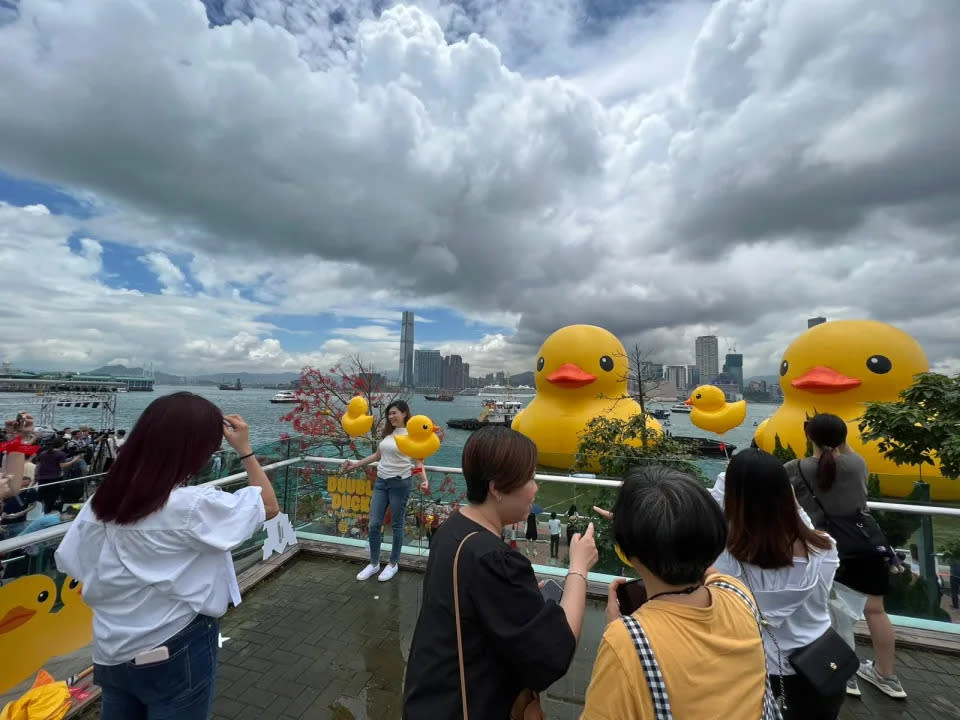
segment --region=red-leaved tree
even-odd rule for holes
[[[388,391],[382,377],[376,373],[372,364],[367,364],[358,356],[353,356],[325,372],[313,367],[302,368],[297,394],[298,404],[281,419],[290,422],[297,433],[315,439],[315,444],[326,450],[333,450],[341,457],[362,457],[376,450],[379,434],[383,426],[386,408],[400,394],[395,391]],[[341,419],[350,400],[357,395],[364,396],[375,419],[371,433],[359,438],[351,438],[342,428]]]

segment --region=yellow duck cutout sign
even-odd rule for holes
[[[535,374],[537,395],[514,419],[511,427],[529,438],[537,445],[539,465],[561,469],[573,468],[581,434],[590,420],[598,416],[626,420],[641,412],[640,405],[627,395],[629,364],[624,345],[606,329],[590,325],[571,325],[558,330],[548,337],[539,350]],[[660,425],[651,415],[647,421],[647,428],[663,433]]]
[[[0,713],[0,720],[61,720],[67,713],[71,706],[71,697],[66,682],[56,682],[48,672],[41,670],[38,674],[30,690],[17,700],[7,704]]]
[[[784,401],[780,408],[757,428],[755,438],[757,445],[768,452],[773,451],[778,438],[783,447],[790,447],[798,457],[804,457],[807,441],[803,427],[804,420],[818,413],[832,413],[845,420],[848,427],[847,441],[852,450],[864,458],[870,471],[879,475],[882,495],[901,498],[909,494],[918,473],[915,467],[896,465],[882,456],[875,443],[863,444],[857,424],[868,402],[896,402],[900,392],[912,384],[915,375],[928,370],[929,366],[924,350],[910,335],[886,323],[868,320],[838,320],[817,325],[797,337],[784,353],[779,370]],[[926,470],[923,477],[930,482],[932,497],[936,500],[960,500],[960,485],[938,477],[928,477]]]
[[[4,692],[17,685],[38,670],[50,655],[46,644],[52,641],[56,631],[55,624],[56,614],[51,612],[56,602],[57,590],[54,581],[46,575],[32,575],[19,578],[0,588],[0,692]]]
[[[66,576],[60,590],[60,598],[62,606],[55,614],[56,634],[50,640],[48,647],[50,657],[73,652],[93,642],[92,626],[93,620],[93,611],[82,599],[82,585],[74,578]]]
[[[427,415],[414,415],[406,423],[407,435],[396,435],[396,443],[399,451],[410,458],[417,460],[423,460],[436,453],[442,443],[436,433],[440,430]]]
[[[373,416],[368,413],[369,408],[367,400],[361,396],[355,396],[348,403],[345,414],[341,417],[341,425],[350,437],[358,437],[367,434],[371,430],[374,420]]]
[[[690,414],[691,421],[696,427],[711,432],[722,434],[737,427],[742,424],[746,416],[746,402],[742,400],[737,402],[727,403],[725,393],[719,388],[712,385],[704,385],[696,388],[684,403],[693,408]]]

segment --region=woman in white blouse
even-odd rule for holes
[[[728,525],[727,547],[715,563],[715,570],[741,580],[753,593],[767,623],[764,639],[768,673],[774,692],[779,696],[782,688],[785,698],[784,720],[835,720],[845,697],[843,689],[836,695],[825,696],[795,671],[789,660],[790,654],[820,638],[831,627],[827,603],[834,575],[839,564],[838,553],[833,539],[827,534],[814,530],[796,500],[786,471],[777,457],[756,449],[749,449],[735,455],[714,490],[714,497],[721,502]]]
[[[57,568],[81,582],[84,601],[93,609],[94,681],[103,689],[101,720],[143,720],[152,719],[207,720],[212,706],[220,621],[230,601],[238,605],[240,597],[230,550],[250,537],[280,510],[272,487],[250,448],[248,425],[237,415],[224,416],[211,401],[183,391],[157,399],[143,412],[100,488],[78,514],[56,553]],[[224,438],[237,451],[248,474],[249,486],[231,494],[215,488],[186,485],[192,476],[204,468]]]

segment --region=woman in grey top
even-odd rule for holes
[[[846,442],[847,426],[844,420],[833,414],[819,414],[804,423],[804,430],[813,447],[813,456],[787,463],[786,468],[798,500],[817,528],[826,528],[825,512],[834,517],[849,516],[859,511],[867,512],[867,483],[869,472],[864,459],[852,451]],[[857,674],[892,698],[905,698],[906,694],[894,672],[895,641],[893,628],[884,608],[884,596],[889,588],[889,557],[884,555],[850,558],[842,558],[842,546],[840,564],[835,577],[830,609],[834,626],[854,649],[853,622],[863,611],[874,646],[876,660],[863,662]],[[850,679],[847,690],[850,695],[860,696],[855,677]]]

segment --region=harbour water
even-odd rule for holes
[[[180,391],[190,391],[210,399],[226,413],[238,413],[251,425],[251,438],[255,446],[275,441],[284,433],[293,434],[291,423],[281,420],[295,405],[270,404],[270,398],[276,394],[277,390],[249,388],[239,391],[227,391],[209,386],[157,386],[154,393],[136,392],[117,394],[116,427],[130,429],[147,405],[159,396]],[[452,402],[426,401],[420,393],[408,397],[413,413],[427,414],[438,426],[445,428],[448,419],[474,417],[481,413],[481,398],[477,396],[456,396]],[[769,404],[748,404],[747,418],[742,425],[719,438],[740,448],[748,446],[754,431],[754,423],[761,421],[773,413],[778,406]],[[438,453],[427,461],[430,465],[459,466],[462,449],[471,432],[447,428],[444,441]],[[89,425],[96,428],[99,423],[100,410],[57,407],[54,427]],[[41,398],[32,394],[3,393],[0,397],[0,404],[11,410],[22,409],[38,414]],[[669,429],[675,435],[698,437],[719,437],[694,427],[687,414],[672,413]],[[725,461],[702,459],[697,463],[711,476],[723,468]],[[668,408],[669,404],[652,404],[651,408]],[[516,398],[525,405],[533,398]]]

